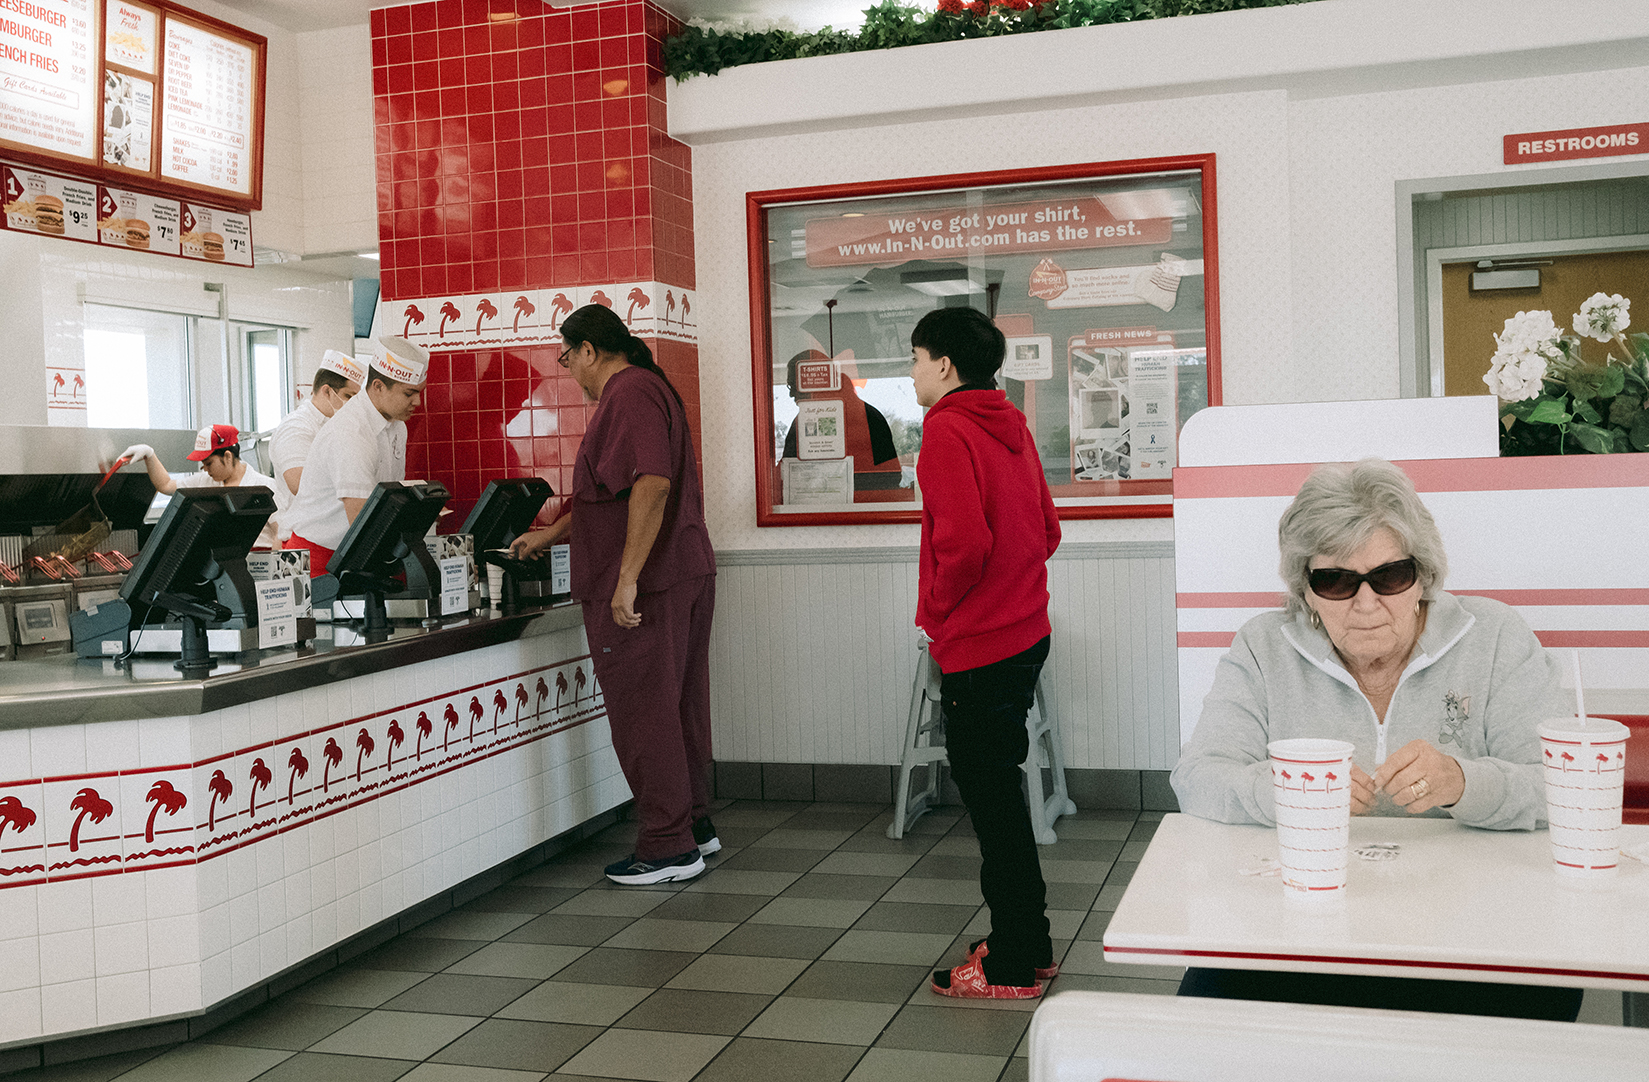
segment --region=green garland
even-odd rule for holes
[[[858,34],[829,28],[799,33],[780,30],[722,33],[710,28],[690,26],[664,42],[663,57],[666,73],[679,82],[697,74],[713,74],[725,68],[747,64],[1013,34],[1313,2],[1309,0],[972,0],[940,0],[934,11],[891,0],[866,8],[864,22]]]

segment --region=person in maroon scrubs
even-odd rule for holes
[[[595,673],[603,689],[616,753],[635,800],[639,826],[635,853],[605,869],[610,880],[630,886],[689,879],[704,871],[703,857],[721,848],[708,815],[711,753],[709,647],[715,588],[715,562],[704,518],[700,480],[682,400],[642,343],[610,308],[592,303],[572,313],[560,325],[565,348],[558,361],[597,405],[588,423],[575,463],[572,498],[552,526],[519,537],[512,547],[519,558],[536,557],[566,538],[570,545],[573,596],[581,601]]]

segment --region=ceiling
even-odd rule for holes
[[[655,0],[660,6],[683,19],[700,18],[717,22],[749,18],[765,20],[790,19],[803,29],[816,29],[827,24],[839,28],[857,28],[862,22],[862,11],[872,0]],[[220,0],[225,6],[296,32],[329,29],[366,23],[371,9],[390,5],[381,0]],[[563,7],[598,0],[562,0],[552,6]]]

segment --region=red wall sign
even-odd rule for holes
[[[1515,164],[1649,153],[1649,122],[1597,127],[1504,135],[1504,164]]]

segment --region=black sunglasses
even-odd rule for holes
[[[1410,557],[1379,566],[1364,574],[1341,568],[1320,568],[1309,571],[1308,582],[1313,593],[1326,600],[1344,600],[1352,598],[1358,591],[1363,583],[1367,582],[1376,594],[1386,596],[1398,594],[1410,588],[1417,581],[1418,571],[1414,558]]]

